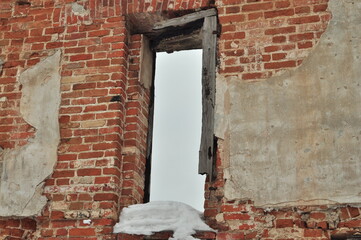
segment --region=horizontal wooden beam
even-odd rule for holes
[[[191,33],[185,34],[181,34],[176,36],[166,37],[158,41],[155,41],[153,46],[152,47],[153,50],[157,52],[169,52],[185,50],[196,49],[201,49],[202,47],[202,35],[200,29],[196,29]]]
[[[160,30],[169,27],[176,27],[184,25],[206,17],[218,15],[215,9],[207,9],[209,10],[205,10],[192,13],[181,17],[175,18],[170,19],[159,22],[154,25],[153,30]]]

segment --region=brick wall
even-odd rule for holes
[[[219,43],[219,53],[221,62],[219,72],[220,73],[227,76],[237,76],[243,80],[258,80],[268,78],[287,69],[294,68],[300,65],[310,51],[317,43],[320,37],[326,28],[331,16],[327,9],[327,0],[308,1],[306,0],[291,0],[269,1],[265,0],[257,1],[217,1],[219,18],[222,28],[222,32]]]
[[[240,81],[257,81],[264,80],[285,70],[298,67],[310,53],[327,27],[331,15],[327,10],[327,0],[191,0],[163,1],[85,0],[77,1],[75,11],[71,0],[36,0],[28,1],[2,0],[0,4],[0,57],[4,62],[0,80],[0,147],[11,149],[24,145],[34,134],[35,130],[22,119],[19,109],[21,86],[17,81],[17,76],[25,69],[34,65],[57,49],[62,49],[61,76],[61,92],[62,98],[59,121],[61,125],[61,140],[58,150],[58,160],[53,173],[46,181],[44,192],[49,201],[40,216],[29,218],[0,219],[0,239],[115,239],[112,228],[122,207],[141,202],[144,194],[144,179],[146,147],[146,139],[148,128],[148,107],[151,100],[150,90],[143,87],[139,82],[141,35],[130,35],[126,25],[125,14],[134,13],[167,11],[170,16],[201,8],[217,7],[221,31],[218,43],[218,55],[219,59],[218,74],[225,76],[237,76]],[[222,170],[226,164],[221,157],[225,142],[219,141],[217,164],[217,180],[205,184],[205,216],[210,225],[218,229],[217,239],[329,239],[331,233],[360,230],[361,224],[360,208],[327,206],[299,207],[266,211],[255,207],[251,201],[227,201],[223,194],[224,179]],[[88,225],[84,219],[92,219]]]
[[[12,240],[19,239],[17,240],[24,239],[29,239],[34,238],[33,233],[36,229],[36,221],[32,219],[28,218],[23,218],[25,219],[0,219],[0,239],[7,239]]]
[[[219,147],[217,159],[217,169],[218,173],[217,180],[212,183],[207,183],[206,186],[205,216],[209,225],[218,230],[217,236],[217,240],[252,239],[279,240],[308,239],[318,239],[322,240],[331,239],[331,235],[335,235],[346,232],[353,233],[360,231],[361,225],[361,208],[352,207],[345,205],[336,206],[332,205],[302,206],[283,208],[271,208],[267,209],[255,207],[251,200],[245,201],[228,201],[224,197],[224,182],[222,173],[224,164],[221,159],[222,153],[224,150],[222,141]]]

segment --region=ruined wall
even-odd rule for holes
[[[226,89],[229,99],[229,114],[224,116],[229,122],[230,154],[230,165],[225,172],[227,180],[225,194],[228,199],[253,199],[258,206],[341,203],[361,203],[360,185],[361,157],[360,142],[361,98],[359,61],[361,56],[360,39],[357,29],[361,21],[360,15],[361,5],[358,1],[330,1],[329,6],[332,16],[329,26],[317,45],[299,67],[283,73],[278,77],[273,77],[264,81],[251,83],[240,81],[236,78],[219,76],[220,83],[227,82]]]
[[[24,91],[26,88],[21,76],[32,69],[41,67],[41,63],[58,50],[60,54],[59,71],[61,78],[55,82],[60,85],[61,102],[59,111],[46,100],[36,107],[36,112],[31,106],[28,110],[30,114],[37,115],[38,108],[44,111],[56,111],[49,117],[58,119],[60,127],[60,141],[55,146],[57,153],[56,165],[52,166],[53,157],[49,156],[39,162],[35,158],[47,151],[38,150],[34,156],[26,155],[20,165],[5,153],[1,159],[2,178],[12,175],[12,182],[2,180],[1,197],[1,207],[6,209],[0,213],[0,239],[39,239],[64,238],[115,239],[112,229],[121,207],[142,201],[143,196],[145,155],[149,96],[149,91],[139,84],[139,57],[141,40],[140,36],[131,37],[127,28],[124,14],[146,11],[157,11],[169,9],[192,9],[207,5],[209,1],[177,1],[164,4],[158,1],[99,1],[35,0],[27,1],[5,0],[0,2],[0,57],[3,68],[0,78],[0,114],[0,145],[6,153],[15,152],[30,145],[38,135],[38,130],[45,126],[35,126],[23,116],[21,108],[22,99],[29,99]],[[7,185],[15,183],[27,191],[16,191],[17,195],[29,195],[35,185],[38,195],[42,196],[36,207],[27,204],[26,212],[11,202],[15,199],[7,196],[10,190]],[[43,170],[42,163],[52,168],[48,174],[40,174]],[[27,226],[20,224],[29,220],[34,222],[32,227],[23,231]],[[47,80],[41,76],[40,72],[35,71],[36,81]],[[39,97],[52,92],[41,89]],[[11,169],[9,164],[16,164],[16,173]],[[50,148],[50,140],[44,144],[46,149]],[[17,174],[27,173],[26,177]],[[20,223],[15,226],[12,221]],[[26,215],[32,218],[21,217]]]
[[[9,150],[4,150],[1,154],[0,158],[3,163],[0,181],[0,216],[30,216],[40,213],[46,202],[46,198],[42,195],[43,181],[52,174],[57,158],[57,148],[60,139],[59,132],[59,124],[58,120],[60,100],[60,80],[59,69],[61,52],[59,51],[34,66],[21,73],[19,77],[19,81],[22,85],[22,96],[20,102],[20,112],[25,121],[36,129],[35,135],[26,145]]]
[[[333,233],[361,230],[360,207],[347,203],[360,203],[358,192],[354,192],[360,178],[351,178],[359,172],[358,128],[360,101],[357,61],[360,46],[358,32],[360,4],[357,0],[223,0],[212,1],[198,0],[157,1],[33,0],[29,1],[3,0],[0,4],[0,57],[3,67],[0,77],[0,146],[7,152],[15,152],[29,145],[37,138],[39,129],[22,114],[21,103],[27,96],[23,79],[27,72],[42,66],[42,61],[60,55],[59,64],[61,100],[59,114],[60,140],[57,150],[57,160],[51,175],[39,178],[33,182],[47,199],[36,207],[30,207],[31,213],[19,212],[9,209],[0,218],[0,239],[117,239],[111,232],[121,208],[130,204],[141,202],[144,194],[144,179],[148,112],[151,95],[148,86],[140,77],[144,38],[140,35],[132,35],[126,20],[129,14],[145,13],[178,16],[198,9],[213,7],[217,8],[220,27],[218,47],[216,134],[218,138],[217,180],[205,184],[205,217],[210,225],[218,230],[217,236],[203,236],[220,240],[241,239],[329,239]],[[317,200],[320,196],[339,203],[329,202],[301,202],[298,200]],[[16,163],[7,157],[2,157],[2,179],[5,172],[4,161]],[[119,236],[120,239],[140,239],[134,236]],[[345,181],[343,185],[330,184],[335,180]],[[46,163],[51,166],[52,157],[48,157]],[[259,207],[277,204],[277,208]],[[338,175],[328,175],[336,168]],[[40,166],[29,177],[40,172]],[[28,171],[25,165],[17,169]],[[19,182],[24,183],[26,178],[20,178]],[[307,146],[319,142],[319,146]],[[274,165],[273,158],[280,162]],[[296,143],[289,140],[301,139]],[[21,217],[28,214],[37,216]]]
[[[360,207],[360,152],[359,148],[360,114],[360,80],[358,70],[360,51],[360,39],[356,29],[360,23],[360,3],[356,1],[338,1],[291,1],[294,11],[282,11],[286,16],[279,16],[273,11],[274,22],[280,24],[274,29],[258,29],[258,38],[247,40],[256,46],[262,58],[254,60],[246,54],[253,47],[237,51],[234,39],[228,40],[233,46],[232,52],[227,49],[226,40],[220,40],[220,50],[221,60],[228,61],[238,68],[245,66],[238,74],[233,73],[234,68],[227,69],[228,64],[221,65],[217,79],[217,136],[221,138],[218,153],[218,180],[207,186],[210,190],[206,194],[208,208],[205,213],[221,231],[217,235],[217,239],[330,239],[331,235],[341,232],[357,231],[361,228]],[[304,16],[304,14],[294,14],[300,9],[317,12],[322,4],[327,4],[326,12],[316,16]],[[267,6],[268,0],[262,3],[252,4],[254,8],[259,4],[257,13],[267,19],[267,12],[261,13],[260,9]],[[247,56],[248,63],[236,62],[244,57],[232,59],[232,54]],[[249,66],[257,66],[259,73],[253,73]],[[274,1],[275,5],[283,3],[287,5],[288,1]],[[271,42],[266,40],[269,34],[274,38]],[[280,68],[275,71],[269,72],[271,67]],[[283,39],[284,43],[278,43],[275,39]],[[304,46],[311,46],[300,54]],[[321,22],[331,16],[331,21]],[[294,56],[299,59],[292,63]],[[297,32],[305,30],[302,35]],[[289,33],[293,28],[297,31]],[[244,4],[241,9],[247,9]],[[287,50],[281,48],[287,45]]]
[[[22,195],[28,191],[15,191],[9,196],[9,189],[1,188],[1,207],[6,207],[6,214],[2,211],[0,239],[15,239],[65,237],[86,237],[112,238],[111,227],[118,215],[120,190],[121,148],[123,141],[125,95],[127,68],[126,30],[119,2],[105,5],[99,2],[81,1],[77,4],[70,1],[1,1],[1,44],[0,57],[4,62],[1,78],[1,97],[5,97],[1,114],[1,134],[5,135],[0,144],[7,152],[14,152],[20,147],[32,146],[42,128],[47,131],[53,127],[40,123],[28,122],[27,117],[22,115],[24,109],[34,118],[43,121],[47,120],[46,112],[51,113],[49,119],[55,118],[60,127],[60,137],[54,147],[51,142],[57,136],[54,131],[49,138],[42,139],[42,147],[34,154],[27,154],[23,159],[27,164],[17,164],[15,172],[4,166],[2,177],[6,174],[16,179],[18,184],[23,188],[35,185],[42,198],[35,207],[27,205],[28,211],[21,212],[21,206],[10,203],[18,199],[10,196]],[[26,75],[31,71],[36,81],[47,81],[50,76],[34,69],[42,68],[42,63],[49,61],[56,51],[59,76],[55,82],[61,86],[50,90],[44,89],[46,84],[39,82],[40,86],[33,86],[36,90],[31,96],[27,94]],[[16,232],[24,227],[19,223],[25,220],[24,215],[31,216],[34,225],[26,232]],[[45,155],[50,147],[55,149],[55,165],[51,165],[54,156],[47,156],[39,163],[38,155]],[[56,100],[56,89],[61,98],[59,110],[50,100]],[[35,103],[35,107],[22,108],[21,102],[25,100],[29,105]],[[18,163],[5,155],[7,164]],[[12,220],[19,221],[18,227],[10,224]],[[45,96],[48,96],[37,103],[31,101]],[[90,225],[82,220],[91,218]],[[50,166],[49,173],[43,164]],[[46,66],[44,70],[48,71],[52,67]],[[18,173],[27,173],[22,176]],[[1,184],[7,185],[3,180]]]

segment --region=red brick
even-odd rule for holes
[[[290,16],[294,15],[294,10],[292,9],[281,9],[283,10],[278,10],[270,11],[263,13],[265,14],[265,18],[273,18],[286,16]]]
[[[240,11],[240,7],[238,6],[230,6],[232,7],[227,7],[226,9],[226,13],[229,14],[239,13]]]
[[[105,60],[101,60],[87,61],[86,63],[87,67],[94,67],[109,66],[110,64],[110,60],[106,59]]]
[[[79,194],[79,198],[78,196],[79,201],[91,201],[92,199],[92,198],[90,194],[84,194],[86,193],[82,194]]]
[[[64,53],[84,53],[85,51],[85,47],[75,47],[73,48],[66,48],[64,49]]]
[[[276,228],[280,228],[293,227],[293,220],[291,219],[277,219],[276,222]]]
[[[322,4],[318,5],[315,5],[313,8],[313,12],[323,12],[327,10],[328,6],[328,4]]]
[[[85,159],[98,158],[103,156],[105,154],[102,152],[85,152],[83,153],[79,153],[78,158],[79,159]]]
[[[51,224],[53,228],[58,228],[71,227],[75,227],[76,223],[76,221],[74,220],[55,220],[57,221],[52,221]]]
[[[281,60],[286,58],[287,54],[285,53],[275,53],[273,54],[272,55],[272,60]]]
[[[124,42],[125,40],[125,36],[113,36],[109,37],[103,37],[101,41],[103,42],[101,43],[109,43],[120,42]]]
[[[297,34],[291,35],[289,36],[289,40],[292,42],[307,40],[310,40],[314,38],[314,34],[312,33],[303,33],[301,34]]]
[[[219,20],[221,24],[224,24],[238,22],[243,22],[245,20],[245,16],[243,15],[237,14],[239,15],[233,15],[219,16]]]
[[[286,61],[276,62],[265,63],[264,65],[265,69],[279,69],[283,68],[296,67],[296,61],[292,61],[294,60],[290,61]]]
[[[74,176],[74,171],[72,170],[67,170],[63,171],[54,171],[54,172],[52,176],[53,178],[57,178],[72,177]]]
[[[99,30],[95,31],[92,31],[88,33],[88,37],[96,37],[105,36],[110,34],[110,30]]]
[[[92,90],[87,90],[83,92],[83,96],[86,97],[90,97],[105,96],[108,94],[108,90],[106,89],[96,89]]]
[[[73,90],[89,89],[92,89],[96,87],[96,83],[83,83],[79,84],[74,84],[73,86]]]
[[[56,236],[67,236],[68,232],[68,230],[66,229],[57,229],[56,232]]]
[[[80,176],[96,176],[101,175],[101,169],[93,168],[85,168],[83,169],[78,169],[77,171],[77,175]]]
[[[246,4],[242,6],[242,11],[246,12],[249,11],[257,11],[268,10],[273,8],[273,3],[271,2],[266,2],[264,3],[247,4]]]
[[[310,214],[310,218],[321,220],[326,218],[326,214],[321,212],[313,212],[311,213]]]
[[[249,214],[243,213],[245,214],[239,213],[225,213],[224,215],[224,219],[227,220],[249,220],[251,218]]]
[[[361,226],[361,219],[357,219],[359,220],[352,220],[344,222],[340,222],[338,227],[342,227],[355,228],[360,228]]]
[[[64,212],[60,211],[52,211],[50,216],[52,220],[53,219],[64,219]]]
[[[55,27],[51,28],[46,28],[45,30],[45,34],[49,34],[62,33],[65,31],[65,27]]]
[[[307,42],[301,42],[297,43],[297,47],[300,49],[308,48],[312,48],[313,47],[313,43],[309,41]]]
[[[93,228],[74,228],[69,230],[69,235],[72,236],[77,236],[81,237],[88,236],[95,236],[95,229]]]
[[[96,177],[95,180],[95,182],[93,183],[98,184],[104,184],[111,183],[112,178],[110,177]]]
[[[317,15],[313,16],[309,16],[293,18],[289,19],[288,22],[290,24],[302,24],[318,22],[320,21],[320,17]]]
[[[94,195],[94,201],[116,201],[118,200],[118,196],[116,194],[110,193],[98,193]]]
[[[6,225],[9,227],[14,227],[12,228],[20,227],[20,222],[21,224],[20,220],[16,219],[10,219],[6,221]]]
[[[92,54],[80,54],[76,55],[70,56],[70,61],[74,61],[87,60],[92,59]]]
[[[113,148],[116,148],[117,147],[117,143],[115,142],[111,142],[113,143],[102,143],[94,144],[93,147],[94,150],[105,150]]]
[[[254,20],[263,18],[263,12],[251,12],[246,16],[248,16],[248,20]]]
[[[56,181],[56,185],[60,185],[58,186],[63,185],[69,185],[70,181],[69,179],[57,179]]]
[[[291,4],[289,0],[284,0],[282,1],[278,1],[275,3],[275,7],[278,8],[285,8],[290,7]]]
[[[235,33],[225,33],[221,35],[221,39],[230,40],[240,39],[244,39],[246,36],[245,32],[237,32]]]
[[[47,42],[51,41],[51,36],[37,36],[39,37],[34,37],[26,38],[25,41],[27,43],[34,43],[43,42]]]
[[[305,229],[304,232],[304,237],[322,237],[323,233],[322,235],[323,231],[320,229]]]
[[[275,36],[272,38],[272,42],[275,43],[281,43],[286,42],[286,37],[284,36]]]
[[[349,213],[352,219],[353,218],[358,217],[360,215],[360,211],[359,208],[355,207],[349,207],[347,208]]]
[[[326,3],[330,0],[294,0],[294,5],[297,6],[308,5],[313,4],[317,4]]]
[[[330,227],[329,226],[328,222],[324,221],[317,223],[317,228],[322,228],[320,229],[326,230]]]
[[[296,27],[295,26],[292,26],[288,27],[284,27],[268,29],[265,31],[266,36],[267,35],[272,35],[281,34],[294,33],[296,31]]]
[[[17,38],[22,39],[28,36],[29,32],[24,30],[20,30],[20,31],[9,32],[5,32],[4,34],[4,38],[7,38],[12,39]]]
[[[31,230],[35,230],[36,228],[36,221],[32,219],[30,219],[26,218],[28,219],[22,219],[21,223],[21,227],[24,229]]]

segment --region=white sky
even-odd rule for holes
[[[202,110],[201,105],[201,82],[202,50],[192,50],[187,51],[175,52],[171,54],[163,53],[157,53],[156,63],[155,84],[155,103],[152,156],[152,167],[150,197],[150,201],[177,201],[185,203],[203,212],[204,196],[204,190],[205,176],[198,175],[198,155],[200,143]]]

